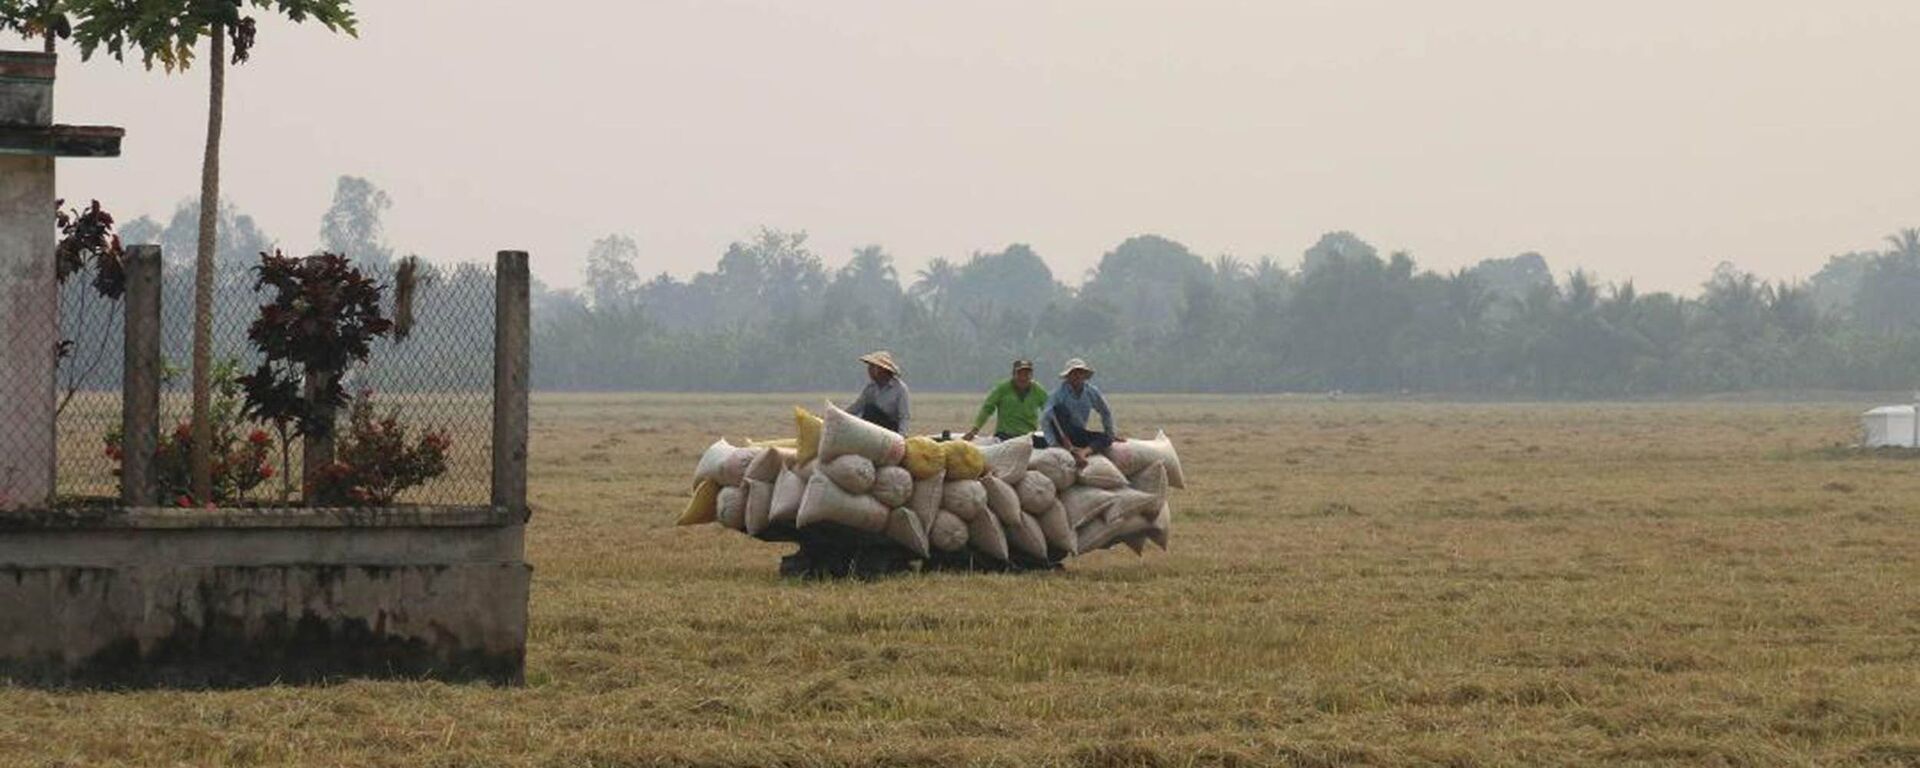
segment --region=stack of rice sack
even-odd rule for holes
[[[1149,541],[1166,549],[1172,521],[1167,489],[1185,487],[1178,458],[1164,431],[1155,438],[1116,444],[1107,456],[1094,456],[1081,468],[1066,449],[1035,450],[1030,440],[966,442],[902,436],[853,416],[828,403],[823,418],[796,408],[797,439],[735,445],[719,439],[703,453],[695,472],[696,491],[680,525],[714,522],[766,540],[791,540],[797,530],[842,528],[885,537],[920,559],[979,554],[998,562],[1041,563],[1122,544],[1139,553]]]

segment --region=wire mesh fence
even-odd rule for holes
[[[367,361],[348,371],[342,381],[351,397],[367,397],[379,418],[394,416],[414,440],[430,431],[447,436],[446,472],[398,495],[398,503],[464,505],[489,503],[491,490],[492,356],[495,283],[491,268],[470,264],[442,268],[422,264],[406,314],[412,315],[408,334],[377,340]],[[242,394],[235,379],[257,369],[263,357],[247,339],[248,328],[270,294],[256,291],[250,264],[223,264],[214,275],[212,327],[215,473],[230,472],[221,503],[297,503],[306,491],[300,437],[240,417]],[[64,500],[117,496],[119,457],[113,446],[119,430],[123,352],[121,307],[69,287],[61,293],[62,330],[79,351],[61,362],[57,489]],[[161,446],[155,466],[165,504],[185,488],[185,442],[191,426],[191,358],[194,284],[191,265],[169,259],[162,278],[161,327],[163,374],[160,403]],[[385,286],[382,309],[390,318],[396,314],[393,266],[361,266]],[[261,460],[254,442],[265,442],[263,467],[239,467],[236,462]],[[340,412],[339,440],[348,440],[347,412]]]

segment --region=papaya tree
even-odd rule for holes
[[[136,52],[149,69],[158,63],[168,72],[183,71],[192,64],[202,37],[208,41],[209,107],[203,162],[195,275],[192,362],[192,487],[195,500],[212,498],[210,390],[212,297],[217,216],[219,209],[219,163],[226,65],[246,62],[255,41],[256,23],[249,10],[281,15],[298,24],[311,19],[331,31],[357,35],[356,22],[348,0],[61,0],[84,60],[102,49],[119,61]]]
[[[65,0],[0,0],[0,29],[19,34],[26,38],[41,40],[44,53],[54,53],[56,39],[70,37],[71,30],[64,8]]]

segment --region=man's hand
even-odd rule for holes
[[[1127,438],[1115,436],[1111,438],[1111,442],[1116,444],[1121,443],[1127,442]]]
[[[977,428],[968,430],[962,437],[963,441],[969,442],[973,441],[977,433]]]
[[[1073,448],[1072,453],[1075,459],[1076,466],[1083,468],[1088,464],[1088,456],[1090,453],[1090,449],[1085,447]]]

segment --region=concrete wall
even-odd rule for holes
[[[58,341],[58,296],[52,255],[56,244],[53,222],[54,160],[50,157],[0,155],[0,508],[48,503],[53,490],[54,454],[55,346]]]
[[[33,684],[218,686],[388,676],[519,683],[523,676],[530,568],[525,564],[522,519],[502,508],[374,510],[136,510],[128,512],[19,511],[0,515],[0,677]]]

